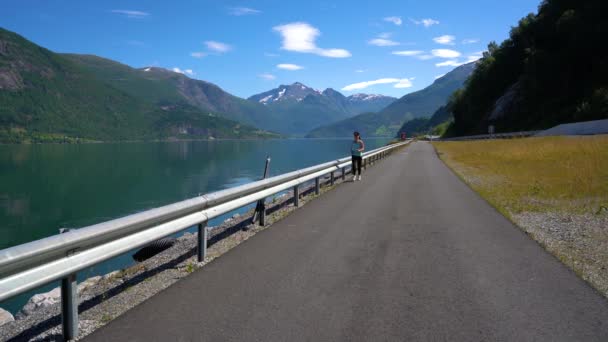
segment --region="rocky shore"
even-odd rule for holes
[[[79,339],[89,334],[98,328],[198,269],[288,215],[296,209],[293,204],[293,192],[288,192],[280,196],[267,200],[267,214],[265,226],[251,224],[252,210],[242,215],[236,214],[216,227],[210,227],[207,257],[204,262],[198,263],[196,257],[197,238],[195,234],[187,233],[178,238],[173,246],[149,259],[122,270],[118,270],[105,275],[90,278],[78,284],[79,310]],[[61,301],[59,287],[48,292],[34,295],[13,319],[12,315],[4,310],[0,310],[0,341],[62,341],[60,303]],[[317,197],[314,193],[314,188],[311,186],[301,190],[300,206]],[[334,188],[326,183],[321,189],[321,194]],[[343,182],[336,179],[334,187]],[[328,182],[326,178],[322,184]]]

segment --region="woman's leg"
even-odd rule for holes
[[[363,158],[359,156],[358,158],[357,156],[357,167],[358,175],[361,175],[362,159]]]
[[[356,166],[357,158],[356,156],[352,156],[351,159],[352,164],[351,168],[351,172],[354,177],[356,174]]]

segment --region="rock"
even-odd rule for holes
[[[17,314],[17,319],[21,319],[30,315],[42,308],[48,307],[60,302],[61,300],[61,295],[60,288],[58,287],[46,293],[37,294],[31,297],[30,299]]]
[[[78,285],[78,293],[79,293],[85,290],[89,287],[96,285],[102,278],[101,276],[96,276],[87,279],[79,284]]]
[[[238,213],[234,214],[234,216],[233,214],[232,219],[236,219],[240,218],[241,215]]]
[[[12,314],[9,312],[1,308],[0,309],[0,326],[2,326],[2,325],[15,320]]]
[[[108,273],[101,278],[105,281],[116,279],[121,277],[122,272],[119,270]]]
[[[521,94],[522,86],[520,80],[509,87],[505,93],[496,101],[492,110],[489,116],[489,121],[494,121],[502,118],[511,114],[521,103]]]

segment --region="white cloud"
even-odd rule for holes
[[[269,57],[278,57],[281,55],[274,53],[264,53],[264,56]]]
[[[273,29],[281,34],[283,39],[281,48],[285,50],[306,53],[311,53],[326,57],[341,58],[349,57],[352,55],[349,51],[342,49],[325,49],[316,46],[315,39],[321,34],[318,29],[304,22],[296,22],[273,27]]]
[[[432,18],[429,18],[425,19],[417,20],[413,19],[409,19],[415,24],[418,25],[422,25],[427,28],[431,26],[440,24],[441,23],[437,20],[431,19]]]
[[[150,15],[149,13],[141,11],[133,10],[111,10],[112,13],[116,13],[117,14],[122,15],[128,18],[139,19],[144,18]]]
[[[435,58],[435,56],[427,54],[423,54],[425,55],[420,55],[416,56],[417,59],[424,60],[429,60]]]
[[[341,90],[346,91],[350,91],[363,89],[374,85],[381,84],[388,84],[395,83],[394,88],[407,88],[413,86],[411,82],[414,78],[406,78],[402,79],[396,78],[382,78],[377,80],[361,82],[348,85],[342,88]]]
[[[367,70],[362,69],[359,69],[355,70],[355,72],[360,73],[362,73],[366,71]]]
[[[391,17],[386,17],[382,19],[385,21],[390,22],[398,26],[402,25],[402,20],[400,17],[396,16],[389,16]]]
[[[416,50],[406,50],[402,51],[393,51],[392,53],[393,55],[406,56],[415,56],[420,55],[424,53],[424,51]]]
[[[273,80],[277,78],[273,75],[268,73],[262,73],[264,74],[259,74],[258,77],[263,79],[266,80]]]
[[[442,36],[433,38],[433,42],[434,41],[439,44],[448,45],[454,45],[454,43],[455,37],[451,35],[444,35]]]
[[[436,64],[436,67],[455,66],[454,67],[460,66],[466,63],[461,63],[456,60],[446,60],[448,61],[441,62]]]
[[[394,46],[399,45],[399,43],[388,39],[380,38],[376,38],[368,41],[368,44],[378,46],[384,47],[385,46]]]
[[[392,33],[386,32],[384,33],[382,33],[378,34],[378,38],[387,39],[391,37]]]
[[[177,67],[175,67],[171,70],[177,73],[184,74],[188,74],[186,75],[193,76],[195,74],[192,69],[183,69],[183,70]]]
[[[231,15],[238,16],[249,15],[253,15],[261,13],[261,11],[255,9],[244,7],[231,7],[229,13]]]
[[[464,39],[462,42],[462,44],[472,44],[477,43],[481,40],[477,39]]]
[[[415,78],[411,78],[409,79],[402,79],[394,85],[394,88],[409,88],[413,86],[412,80]]]
[[[443,58],[456,58],[461,56],[461,53],[457,51],[448,49],[435,49],[431,51],[431,52],[433,56]]]
[[[293,70],[291,71],[299,70],[303,69],[303,67],[299,65],[293,64],[279,64],[278,63],[277,68],[287,70]]]
[[[233,48],[230,45],[223,43],[215,41],[206,41],[205,44],[209,50],[220,53],[224,53],[229,51]]]
[[[435,80],[440,78],[446,75],[447,74],[442,74],[435,76]]]
[[[476,52],[471,55],[468,56],[468,58],[467,62],[473,62],[478,60],[482,58],[483,58],[483,52],[485,51],[479,51],[481,52]]]
[[[196,58],[202,58],[208,55],[206,54],[208,53],[202,52],[193,52],[189,54],[191,55],[189,56]]]

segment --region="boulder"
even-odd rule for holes
[[[9,312],[1,308],[0,309],[0,326],[9,322],[14,321],[14,319],[13,315]]]
[[[61,301],[61,294],[60,287],[58,287],[46,293],[37,294],[31,297],[30,299],[17,314],[17,320],[28,316],[41,309],[46,307],[51,306]]]
[[[101,276],[96,276],[87,279],[79,284],[78,285],[78,293],[79,293],[85,290],[89,287],[96,285],[102,278]]]

